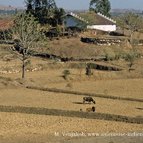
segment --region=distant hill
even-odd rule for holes
[[[4,10],[8,11],[9,10],[15,10],[17,8],[10,6],[6,6],[0,5],[0,10]]]
[[[22,7],[18,7],[6,6],[0,5],[0,15],[10,15],[14,14],[18,11],[21,11],[25,9]]]
[[[142,10],[130,9],[113,9],[112,8],[111,13],[122,13],[123,14],[127,12],[131,12],[139,14],[142,14],[143,12]]]
[[[143,11],[142,10],[128,9],[112,9],[111,11],[111,15],[112,17],[116,17],[126,13],[129,12],[130,12],[143,16]]]
[[[112,9],[111,12],[111,16],[118,16],[127,12],[131,12],[141,15],[143,15],[143,10],[131,9]],[[64,10],[68,13],[71,12],[79,14],[82,13],[86,13],[90,10],[86,10],[82,9],[84,10]]]
[[[9,5],[9,6],[0,5],[0,10],[3,10],[8,11],[17,9],[18,10],[23,10],[25,8],[23,7],[14,7]]]

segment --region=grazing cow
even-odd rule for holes
[[[86,108],[86,112],[95,112],[95,107],[94,106],[91,108]]]
[[[96,103],[94,99],[91,97],[83,97],[83,103],[88,102],[89,103],[93,102],[95,104]]]

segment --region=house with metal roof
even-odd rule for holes
[[[88,21],[76,14],[72,12],[68,13],[64,16],[64,26],[67,28],[74,29],[74,28],[78,29],[82,29],[86,27],[88,23]]]
[[[100,13],[90,12],[85,12],[83,13],[79,13],[78,15],[73,13],[70,13],[66,14],[64,21],[65,25],[65,27],[79,27],[86,26],[87,29],[96,30],[107,32],[117,31],[116,30],[116,21],[115,21],[112,19]]]

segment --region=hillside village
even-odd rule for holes
[[[25,143],[81,143],[86,142],[93,143],[97,142],[102,143],[116,143],[121,142],[128,143],[133,142],[142,143],[143,139],[143,115],[142,113],[143,107],[143,18],[141,12],[130,11],[124,12],[114,10],[114,14],[110,7],[104,7],[104,9],[100,9],[102,5],[101,1],[96,0],[100,5],[99,10],[95,5],[94,1],[91,0],[89,4],[89,10],[83,11],[67,11],[62,8],[57,7],[55,0],[26,0],[26,9],[16,9],[10,6],[1,8],[0,13],[0,143],[17,143],[21,142]],[[12,10],[12,13],[6,12]],[[106,1],[110,4],[110,1]]]

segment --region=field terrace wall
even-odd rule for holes
[[[90,43],[91,44],[102,45],[100,46],[105,45],[109,45],[107,46],[114,45],[119,45],[124,42],[122,41],[124,40],[117,38],[116,39],[114,38],[110,39],[112,38],[93,38],[85,37],[81,37],[81,41],[85,43]]]
[[[67,117],[75,117],[80,118],[93,119],[106,120],[111,121],[122,122],[136,124],[143,124],[143,118],[137,117],[131,117],[119,115],[110,114],[102,113],[92,113],[76,111],[71,111],[56,109],[41,108],[35,107],[31,107],[15,106],[6,106],[0,105],[0,112],[15,113],[31,114],[44,115],[60,116]]]

